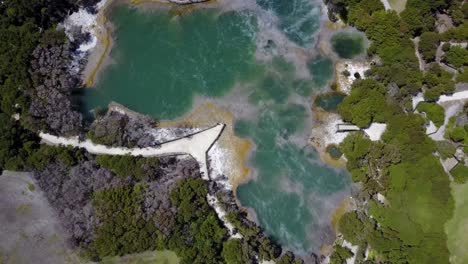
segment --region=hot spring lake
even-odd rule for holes
[[[158,119],[174,119],[192,111],[194,95],[207,100],[223,99],[235,89],[246,98],[235,107],[254,109],[255,116],[236,118],[235,131],[239,137],[250,139],[256,145],[249,161],[257,176],[247,183],[238,187],[237,194],[241,205],[250,208],[254,211],[261,226],[282,245],[300,254],[319,250],[323,243],[334,238],[330,223],[330,215],[345,195],[349,194],[350,179],[346,171],[330,167],[321,162],[318,154],[308,142],[312,123],[311,96],[327,86],[333,75],[333,63],[331,59],[321,56],[313,57],[306,63],[309,77],[297,77],[295,65],[276,53],[277,41],[272,39],[267,46],[257,47],[257,38],[264,25],[259,11],[227,11],[202,9],[174,18],[165,10],[142,11],[121,4],[112,10],[109,17],[115,28],[113,33],[114,43],[110,56],[112,62],[103,69],[96,84],[84,92],[85,113],[97,107],[104,108],[113,100],[135,111],[150,115]],[[278,0],[257,0],[257,7],[275,14],[278,23],[271,25],[294,45],[307,49],[313,49],[315,36],[320,27],[320,4],[313,5],[309,0],[282,1]],[[273,56],[269,62],[262,62],[256,59],[256,52],[259,48]],[[230,107],[235,116],[238,109]]]

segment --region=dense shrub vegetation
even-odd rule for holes
[[[424,112],[425,113],[427,118],[433,122],[437,127],[439,127],[444,123],[445,117],[445,111],[441,105],[434,103],[422,102],[420,103],[419,103],[416,109],[420,112]]]
[[[459,164],[453,168],[450,172],[453,177],[455,182],[458,183],[462,184],[466,182],[468,179],[468,167],[461,164]]]
[[[158,167],[158,159],[154,157],[150,158],[137,157],[128,155],[120,156],[104,155],[100,155],[96,157],[96,162],[101,166],[109,169],[113,172],[118,176],[124,178],[128,176],[133,176],[137,179],[142,179],[146,177],[150,178],[150,177],[154,176],[155,172]]]
[[[436,52],[440,42],[440,38],[438,34],[435,32],[425,32],[420,36],[419,49],[419,50],[421,54],[426,62],[431,62],[435,60],[436,56]]]
[[[379,62],[372,66],[368,76],[369,80],[359,80],[354,83],[350,94],[338,108],[344,120],[365,128],[372,122],[386,122],[387,128],[380,142],[369,141],[364,134],[357,132],[350,134],[339,147],[348,160],[347,167],[351,173],[353,181],[360,182],[363,188],[357,197],[365,201],[357,210],[346,213],[340,220],[338,229],[346,240],[359,247],[358,253],[370,246],[369,261],[380,263],[449,263],[449,254],[444,226],[447,220],[451,218],[454,204],[450,191],[450,179],[442,167],[436,153],[443,159],[454,157],[456,142],[467,144],[468,127],[458,124],[464,120],[461,116],[451,118],[446,133],[448,141],[435,142],[426,135],[424,118],[419,114],[412,113],[410,98],[420,92],[424,92],[425,102],[419,104],[416,108],[437,126],[442,126],[445,118],[444,108],[434,102],[443,94],[452,94],[456,86],[453,75],[435,62],[437,49],[442,41],[466,41],[468,36],[465,7],[461,1],[438,1],[408,0],[404,11],[398,15],[392,11],[384,11],[380,1],[366,0],[338,0],[332,2],[337,5],[338,16],[363,31],[372,42],[367,54],[380,58]],[[458,70],[456,81],[465,81],[466,77],[466,49],[456,45],[446,44],[443,49],[442,62]],[[437,33],[435,22],[437,12],[448,12],[457,27],[453,28],[442,34]],[[332,262],[341,263],[352,255],[339,245],[335,245],[335,251],[331,257]],[[465,166],[459,164],[450,172],[456,182],[465,182],[468,174]],[[420,71],[413,42],[414,37],[419,37],[419,51],[428,65],[424,72]],[[357,261],[364,261],[362,254],[357,254]],[[396,85],[397,89],[387,89]]]
[[[0,128],[2,136],[0,138],[0,170],[5,169],[17,170],[25,167],[28,155],[32,153],[32,149],[25,150],[26,145],[31,146],[33,142],[38,142],[37,137],[25,127],[29,127],[28,122],[30,97],[34,86],[30,73],[31,60],[34,49],[40,44],[46,44],[52,41],[50,30],[72,10],[77,7],[75,1],[70,0],[56,1],[32,0],[5,0],[0,3]],[[19,113],[20,119],[16,120],[11,117]]]
[[[138,185],[133,187],[120,187],[96,193],[93,199],[93,204],[96,215],[101,223],[96,232],[96,237],[89,247],[88,252],[96,259],[108,256],[122,255],[154,249],[157,244],[158,231],[152,222],[142,218],[141,206],[145,189],[143,185]]]
[[[361,80],[356,80],[353,84],[351,94],[345,98],[338,108],[338,110],[344,120],[355,124],[360,127],[365,127],[369,126],[371,122],[384,122],[392,112],[392,107],[387,104],[386,95],[387,88],[380,83],[372,79],[363,79]]]

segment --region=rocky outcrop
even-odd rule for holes
[[[81,130],[82,126],[82,115],[78,112],[74,110],[74,106],[71,100],[71,95],[74,89],[80,87],[80,80],[69,71],[70,57],[71,55],[69,45],[65,44],[61,45],[46,46],[40,45],[33,52],[30,72],[36,86],[30,95],[31,99],[31,103],[29,111],[30,117],[29,122],[36,130],[45,130],[54,134],[67,135],[75,133]]]
[[[88,137],[95,143],[97,143],[111,146],[142,147],[152,147],[156,145],[156,143],[153,135],[148,132],[158,124],[153,119],[149,118],[134,117],[117,111],[108,111],[105,115],[96,119],[92,124],[88,133]]]
[[[332,22],[337,22],[339,19],[347,16],[347,12],[345,4],[342,3],[342,2],[330,0],[324,0],[324,4],[326,5],[328,12],[327,12],[329,20]]]
[[[161,159],[160,172],[162,176],[157,180],[149,183],[147,189],[143,205],[146,219],[153,219],[155,225],[165,236],[169,236],[173,230],[177,208],[173,206],[168,197],[178,181],[185,178],[192,177],[199,177],[199,169],[198,164],[193,158],[185,158],[181,159],[173,157],[166,157]]]

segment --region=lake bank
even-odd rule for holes
[[[108,59],[116,62],[105,65],[96,86],[86,90],[85,101],[91,109],[97,106],[105,107],[109,101],[116,101],[136,111],[151,115],[161,120],[161,128],[176,126],[200,127],[216,119],[228,124],[226,135],[221,137],[218,150],[230,157],[214,162],[228,166],[217,174],[226,174],[237,196],[239,204],[253,209],[252,218],[256,218],[269,234],[287,247],[303,254],[311,250],[317,252],[322,243],[332,243],[334,235],[330,228],[330,220],[334,210],[349,192],[349,177],[343,169],[336,169],[320,161],[321,152],[314,151],[309,142],[310,132],[313,126],[312,95],[324,89],[333,79],[333,67],[324,72],[311,72],[308,66],[310,62],[325,56],[318,45],[319,36],[327,34],[332,37],[334,30],[322,22],[323,16],[314,18],[320,25],[316,32],[298,32],[298,38],[285,34],[273,24],[268,24],[267,12],[259,6],[236,6],[242,2],[236,1],[229,3],[221,1],[227,10],[201,8],[207,10],[192,10],[185,16],[173,16],[164,11],[156,9],[150,13],[123,7],[115,7],[112,17],[119,22],[114,24],[115,43]],[[223,55],[226,61],[222,64],[217,60],[220,56],[212,56],[196,49],[199,45]],[[298,219],[289,219],[286,213],[292,207]],[[221,43],[231,48],[227,54],[222,45],[210,47],[211,43]],[[137,29],[146,33],[133,35],[130,29]],[[183,40],[188,36],[197,36],[197,40]],[[209,25],[202,30],[193,25]],[[312,12],[321,12],[318,4]],[[284,19],[283,14],[270,21]],[[309,16],[313,13],[308,12],[300,15]],[[219,34],[219,28],[228,29]],[[158,28],[153,25],[167,25]],[[303,5],[306,10],[311,6]]]

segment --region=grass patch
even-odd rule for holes
[[[162,251],[156,251],[146,252],[138,254],[134,254],[120,257],[105,258],[99,263],[102,264],[179,264],[179,259],[173,251],[165,250]]]
[[[455,206],[453,218],[448,221],[445,226],[445,230],[447,235],[448,241],[448,248],[450,252],[450,259],[452,264],[457,264],[468,263],[468,236],[466,235],[468,232],[468,221],[465,220],[468,219],[468,183],[460,184],[452,183],[451,186],[453,196],[455,201]]]

